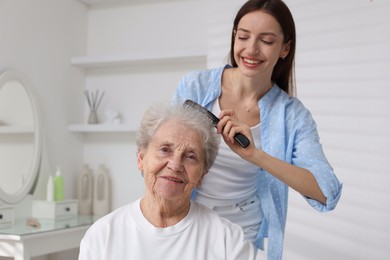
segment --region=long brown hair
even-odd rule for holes
[[[294,96],[296,91],[295,86],[295,75],[294,66],[296,42],[296,35],[294,19],[289,9],[283,1],[279,0],[249,0],[239,10],[234,20],[231,37],[230,62],[233,67],[238,67],[236,62],[234,56],[235,32],[242,17],[248,13],[261,10],[262,11],[273,16],[277,20],[281,27],[284,37],[284,43],[290,42],[290,47],[288,55],[283,59],[280,58],[274,67],[271,79],[283,90],[290,96]]]

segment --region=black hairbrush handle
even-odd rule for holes
[[[211,112],[202,106],[193,101],[188,99],[183,104],[189,106],[203,113],[209,117],[212,121],[215,126],[217,125],[219,121],[220,121],[218,117],[217,117]],[[249,146],[250,142],[248,138],[244,135],[240,133],[236,133],[238,134],[235,134],[234,139],[239,143],[241,147],[245,148]]]
[[[236,133],[238,134],[235,134],[234,139],[239,143],[241,147],[245,148],[249,146],[250,142],[248,138],[244,135],[240,133]]]

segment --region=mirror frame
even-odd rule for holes
[[[0,90],[7,82],[12,80],[17,81],[22,85],[26,92],[30,100],[32,109],[34,125],[34,145],[32,162],[31,167],[26,177],[24,187],[15,193],[10,194],[5,192],[4,190],[0,188],[0,200],[6,203],[13,204],[19,202],[25,198],[29,193],[32,193],[37,180],[41,162],[42,152],[42,135],[41,120],[41,116],[37,101],[35,96],[31,88],[31,85],[24,75],[18,71],[14,70],[7,70],[0,75]]]

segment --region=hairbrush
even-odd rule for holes
[[[195,102],[191,100],[187,99],[184,103],[184,105],[191,107],[199,111],[204,114],[209,118],[210,118],[214,126],[215,126],[219,123],[220,119],[211,112],[202,106]],[[234,137],[235,140],[239,143],[241,147],[246,148],[250,143],[249,139],[244,135],[240,133],[237,133]]]

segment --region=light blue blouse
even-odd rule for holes
[[[262,149],[268,154],[293,165],[307,169],[314,175],[323,193],[327,199],[326,205],[315,200],[304,197],[311,206],[322,213],[334,209],[341,195],[342,185],[335,175],[323,152],[315,124],[311,114],[297,98],[290,97],[275,84],[259,101],[259,105],[261,117],[261,130]],[[282,260],[284,233],[287,214],[288,194],[288,186],[264,170],[259,167],[258,188],[258,195],[260,199],[264,218],[257,236],[255,243],[257,247],[263,249],[263,239],[268,236],[268,260]],[[180,82],[173,98],[174,102],[183,102],[188,98],[202,105],[210,110],[214,100],[221,95],[221,79],[223,70],[230,67],[230,64],[220,68],[191,72],[184,76]]]

